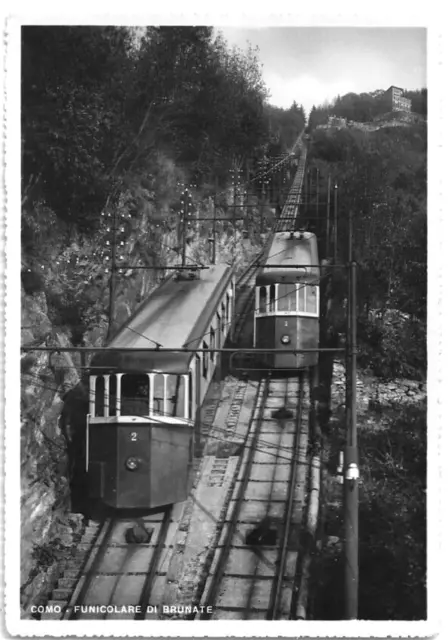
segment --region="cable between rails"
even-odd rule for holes
[[[299,394],[296,415],[296,420],[293,444],[293,451],[288,485],[287,506],[285,511],[283,537],[277,571],[275,577],[267,614],[267,620],[275,620],[281,612],[281,606],[282,590],[289,543],[290,531],[293,512],[296,484],[297,471],[298,467],[300,451],[300,435],[302,423],[303,397],[304,388],[303,390],[304,377],[303,372],[299,372]]]
[[[234,481],[230,489],[230,499],[233,495],[235,483],[240,475],[241,466],[245,464],[242,478],[239,483],[238,494],[231,513],[230,522],[227,526],[225,542],[219,554],[217,562],[208,589],[206,583],[201,598],[201,602],[205,602],[209,605],[213,605],[216,601],[221,581],[224,574],[239,515],[250,476],[252,465],[256,450],[256,444],[260,434],[263,420],[263,413],[269,393],[269,377],[261,380],[259,390],[263,384],[260,407],[257,400],[254,404],[251,420],[254,429],[248,428],[245,445],[248,441],[246,454],[240,458],[240,463],[235,471]],[[199,619],[204,620],[210,620],[211,614],[205,611],[200,614]],[[222,531],[218,530],[214,547],[218,542]],[[212,562],[216,549],[212,547],[210,562]],[[226,510],[229,508],[227,503]]]

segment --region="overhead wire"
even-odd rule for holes
[[[207,437],[222,443],[237,446],[243,446],[247,448],[248,445],[244,445],[243,441],[239,440],[229,441],[229,436],[228,429],[212,426],[202,421],[198,422],[198,428],[208,427],[224,437],[215,436],[210,433]],[[277,452],[286,451],[292,451],[292,448],[286,446],[274,445],[270,442],[261,440],[260,441],[264,446],[255,450],[274,456]],[[151,422],[157,421],[157,417],[166,418],[177,418],[168,413],[159,412],[153,416],[142,415],[137,417],[144,418],[147,422]],[[57,392],[60,388],[47,385],[40,384],[37,382],[32,382],[33,386],[47,390]],[[142,401],[142,396],[131,396],[125,398],[125,401]],[[43,434],[46,439],[50,440],[52,444],[60,449],[64,449],[45,434]],[[39,377],[29,373],[23,375],[34,377],[41,382]],[[274,418],[264,418],[264,420],[271,420],[275,422]],[[285,455],[284,460],[290,460]],[[270,448],[274,452],[269,452]],[[160,424],[166,424],[165,422]]]

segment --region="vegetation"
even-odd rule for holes
[[[421,620],[427,617],[426,590],[426,406],[378,407],[360,415],[358,424],[359,434],[361,473],[359,515],[359,584],[358,617],[364,620]],[[335,547],[327,544],[319,561],[318,571],[315,575],[317,595],[313,613],[314,619],[335,620],[344,617],[344,595],[341,586],[344,581],[344,564],[340,541]],[[344,527],[342,515],[342,487],[329,477],[326,489],[326,533],[330,540],[344,540]],[[343,440],[344,417],[331,425]],[[335,437],[333,454],[337,456],[338,445]]]
[[[354,250],[358,265],[357,288],[361,364],[371,367],[375,375],[385,378],[400,376],[424,379],[426,374],[426,262],[427,258],[426,223],[426,124],[404,127],[386,128],[367,135],[360,131],[339,130],[330,134],[322,130],[314,132],[309,156],[311,173],[318,165],[324,185],[329,174],[338,185],[338,259],[343,262],[347,260],[348,217],[350,210],[353,214]],[[338,285],[337,294],[341,302],[346,294],[345,280]],[[338,331],[345,330],[338,319]]]
[[[314,130],[319,118],[328,118],[328,105],[314,110],[308,164],[314,183],[310,198],[312,208],[315,203],[315,184],[318,167],[321,182],[326,188],[328,177],[338,185],[337,198],[338,224],[337,247],[338,262],[346,263],[348,256],[349,213],[353,216],[353,238],[354,256],[357,262],[358,362],[363,370],[375,376],[375,384],[367,391],[359,390],[363,401],[370,397],[369,409],[360,401],[358,408],[359,455],[361,471],[359,515],[359,618],[364,619],[418,620],[426,618],[426,408],[417,400],[410,400],[417,391],[401,391],[395,405],[377,398],[375,388],[381,385],[387,397],[406,379],[414,379],[413,390],[426,379],[426,305],[427,223],[426,196],[427,130],[424,122],[401,127],[387,127],[368,134],[358,129]],[[330,477],[327,486],[327,534],[335,537],[324,550],[314,616],[319,619],[340,619],[343,614],[343,594],[340,588],[344,578],[343,558],[333,543],[344,538],[339,485]],[[334,274],[327,293],[331,301],[328,314],[323,319],[324,338],[329,346],[331,337],[345,332],[346,277]],[[369,100],[345,96],[330,113],[367,122],[373,115],[367,111]],[[326,414],[331,459],[335,458],[345,439],[345,418],[337,408],[330,419]],[[426,99],[426,92],[415,92],[412,100]],[[331,379],[331,367],[322,367],[320,372]],[[354,111],[342,109],[351,101]],[[333,192],[331,211],[335,205]]]
[[[304,127],[304,112],[295,103],[290,110],[272,109],[267,103],[268,93],[262,79],[257,51],[249,47],[246,52],[229,48],[222,36],[208,27],[150,27],[143,31],[120,27],[29,27],[22,29],[22,280],[26,294],[45,292],[52,322],[71,329],[75,344],[80,344],[87,329],[103,323],[107,305],[112,220],[116,217],[120,225],[119,243],[131,264],[166,263],[174,256],[183,231],[180,219],[182,189],[189,185],[194,209],[207,210],[207,197],[229,187],[236,169],[243,182],[254,176],[265,153],[283,153]],[[168,248],[161,239],[170,235]]]

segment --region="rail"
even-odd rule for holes
[[[105,608],[102,618],[106,618],[108,614],[107,608],[120,607],[123,603],[115,604],[114,600],[117,593],[126,591],[126,586],[121,584],[131,577],[143,577],[143,584],[138,587],[139,595],[132,600],[133,604],[138,602],[132,615],[135,620],[144,620],[161,563],[162,552],[165,547],[173,509],[170,505],[162,510],[163,517],[161,522],[143,518],[140,520],[146,525],[157,525],[158,530],[154,542],[140,544],[127,542],[122,545],[117,544],[117,540],[123,533],[123,524],[133,524],[134,521],[124,522],[114,518],[106,518],[100,526],[99,532],[80,572],[72,595],[64,609],[62,619],[72,620],[81,619],[87,615],[89,606],[97,606],[99,601]],[[139,564],[144,570],[135,574],[135,560],[137,552],[139,556]],[[99,600],[95,580],[104,581]]]

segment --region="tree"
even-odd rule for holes
[[[111,27],[27,27],[22,28],[22,169],[23,187],[34,200],[43,200],[59,217],[72,223],[89,220],[93,212],[101,209],[111,188],[113,160],[120,146],[124,144],[127,129],[123,106],[126,102],[129,75],[132,65],[130,54],[131,40],[127,29]]]
[[[369,134],[359,131],[343,129],[333,132],[314,132],[309,157],[310,163],[319,160],[322,173],[322,161],[326,162],[327,170],[338,184],[338,255],[342,262],[347,261],[348,213],[353,211],[355,256],[359,265],[358,288],[359,335],[364,351],[361,360],[365,363],[367,358],[381,375],[424,375],[426,364],[425,337],[426,315],[426,127],[423,123],[406,127],[391,127]]]

